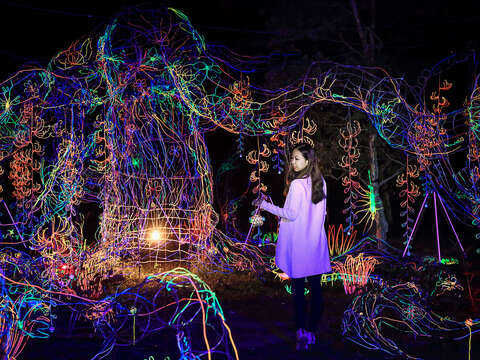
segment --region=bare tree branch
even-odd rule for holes
[[[380,182],[378,186],[379,186],[379,188],[388,182],[393,178],[398,176],[399,174],[403,172],[403,169],[401,169],[399,170],[395,173],[390,176],[386,179],[385,179],[381,182]]]
[[[366,50],[368,46],[366,40],[364,30],[360,20],[356,0],[351,0],[350,2],[353,13],[355,20],[358,34],[359,34],[360,39],[362,46],[363,51],[364,49],[364,56],[365,54],[365,50]]]

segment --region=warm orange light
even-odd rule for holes
[[[161,236],[160,232],[157,230],[153,230],[151,236],[152,240],[156,241],[160,240]]]
[[[162,231],[156,228],[150,229],[148,237],[149,242],[154,243],[158,243],[162,242],[164,237]]]

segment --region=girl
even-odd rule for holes
[[[275,259],[276,266],[292,279],[292,294],[295,311],[296,333],[297,341],[296,346],[297,350],[306,350],[309,345],[315,343],[315,331],[323,310],[323,302],[320,282],[321,274],[331,272],[328,244],[324,224],[326,213],[326,187],[314,149],[309,144],[300,144],[294,148],[287,174],[286,189],[288,193],[283,207],[278,207],[262,199],[255,200],[254,204],[267,211],[281,218]],[[305,277],[309,284],[312,297],[309,324],[306,323],[306,315],[304,291],[305,287]]]

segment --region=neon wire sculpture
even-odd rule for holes
[[[229,359],[238,358],[234,343],[217,300],[209,287],[193,274],[178,268],[144,276],[144,280],[121,291],[108,290],[102,285],[118,275],[133,278],[145,263],[174,266],[181,264],[243,270],[274,269],[269,259],[256,246],[244,243],[240,232],[225,234],[216,228],[219,217],[213,207],[213,179],[205,133],[221,129],[239,136],[239,155],[243,156],[245,136],[268,136],[275,146],[257,147],[256,165],[267,170],[259,154],[272,160],[280,172],[284,165],[279,157],[289,140],[297,141],[315,133],[315,124],[304,119],[309,108],[322,103],[331,103],[365,112],[381,137],[392,147],[410,152],[424,167],[426,179],[445,208],[466,213],[474,222],[478,220],[478,199],[475,155],[478,91],[473,92],[469,106],[469,144],[449,140],[449,131],[441,125],[450,118],[447,114],[437,115],[421,104],[422,94],[414,91],[403,79],[392,77],[382,69],[321,62],[311,65],[316,74],[280,89],[268,90],[251,84],[247,75],[269,59],[242,57],[224,48],[209,46],[183,13],[174,9],[143,11],[131,9],[107,26],[101,33],[76,42],[53,58],[46,68],[38,67],[24,68],[0,83],[0,167],[2,198],[2,245],[20,247],[32,255],[8,247],[0,250],[2,297],[0,301],[2,346],[8,345],[8,355],[17,357],[24,343],[19,336],[45,336],[54,331],[52,304],[70,309],[76,317],[91,323],[105,341],[95,359],[105,356],[116,346],[135,343],[155,330],[174,328],[180,356],[211,359],[214,354]],[[353,161],[357,155],[351,141],[358,128],[351,124],[344,137],[348,158],[344,163],[351,176],[345,182],[354,189]],[[448,155],[456,149],[467,148],[471,156],[464,168],[447,178],[444,173],[450,170]],[[196,349],[188,334],[188,326],[198,326],[202,328],[203,346]],[[455,197],[454,187],[463,191],[465,198]],[[347,213],[355,205],[352,190]],[[181,289],[189,292],[189,298],[180,297]],[[149,287],[159,290],[150,298]],[[255,179],[261,189],[260,170]],[[205,334],[208,327],[213,333],[212,338]],[[418,101],[413,107],[406,99]],[[14,300],[10,296],[12,290],[18,295]],[[159,326],[152,329],[150,320]],[[412,308],[411,317],[418,313]]]

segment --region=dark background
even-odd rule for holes
[[[14,71],[23,63],[34,61],[46,63],[48,59],[66,47],[74,40],[99,28],[116,14],[129,6],[136,5],[151,7],[166,5],[175,7],[183,11],[209,42],[224,44],[236,50],[250,50],[256,54],[269,53],[268,41],[285,35],[284,28],[299,35],[306,34],[305,51],[313,47],[331,48],[332,44],[315,42],[315,36],[308,36],[308,32],[322,31],[322,27],[328,25],[336,26],[353,20],[349,0],[329,1],[316,0],[222,1],[157,1],[145,2],[121,0],[115,1],[96,1],[88,0],[77,2],[29,1],[19,1],[1,0],[0,4],[2,40],[1,44],[2,64],[2,73],[7,74]],[[425,1],[406,0],[402,1],[375,1],[375,32],[381,40],[384,54],[395,61],[394,67],[413,78],[419,70],[430,66],[452,53],[478,48],[479,5],[477,1]],[[357,0],[361,17],[366,14],[369,0]],[[337,43],[336,49],[328,54],[331,58],[340,58],[339,54],[347,50]]]
[[[37,64],[45,67],[50,58],[83,36],[99,32],[118,14],[130,6],[150,8],[158,6],[172,6],[184,12],[208,43],[225,45],[235,51],[245,55],[260,55],[287,54],[300,74],[303,70],[303,66],[311,61],[326,59],[346,64],[366,65],[365,59],[359,56],[360,43],[349,0],[327,1],[318,0],[220,1],[156,1],[144,2],[120,0],[111,2],[107,1],[56,2],[48,1],[16,1],[0,0],[2,42],[0,48],[1,62],[0,79],[4,79],[25,65]],[[360,17],[365,25],[370,25],[373,17],[378,49],[375,58],[375,65],[383,67],[394,76],[404,76],[407,81],[414,83],[423,70],[454,53],[464,53],[478,50],[479,6],[476,1],[389,1],[357,0]],[[235,151],[234,143],[235,137],[222,133],[213,144],[211,135],[207,136],[214,173],[222,163]],[[469,81],[475,76],[476,69],[472,68],[468,74],[456,103],[460,103],[468,92]],[[433,230],[433,217],[426,213],[425,228]],[[247,183],[250,169],[245,169],[245,178],[237,178],[238,182]],[[330,189],[341,194],[341,187],[329,182]],[[271,183],[276,181],[278,189],[283,180],[267,179]],[[339,223],[341,215],[337,213],[338,219],[329,219]],[[256,81],[263,82],[268,81],[260,76]],[[443,231],[450,231],[443,222]],[[460,231],[469,231],[466,227]],[[372,3],[375,10],[372,14]]]

